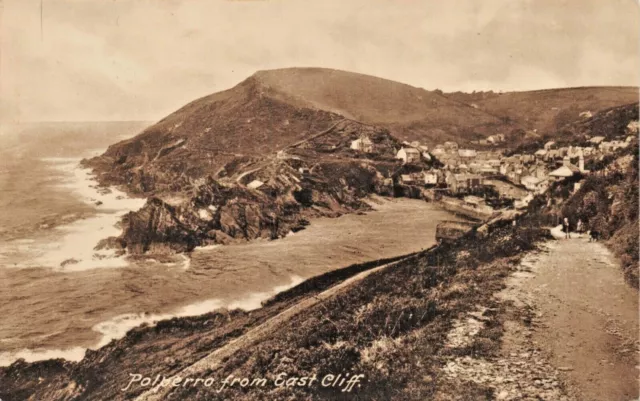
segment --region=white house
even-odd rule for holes
[[[563,158],[563,165],[559,168],[549,173],[549,177],[551,177],[556,180],[561,180],[565,178],[570,177],[579,172],[580,172],[580,168],[575,166],[570,163],[568,155]]]
[[[415,182],[414,176],[410,174],[403,174],[402,176],[401,174],[401,179],[402,183],[407,184],[414,184]]]
[[[405,163],[409,163],[416,162],[420,161],[420,153],[417,149],[411,148],[403,148],[398,151],[396,155],[396,159],[401,159]]]
[[[603,136],[596,136],[589,139],[589,142],[597,145],[604,141],[605,139],[605,137]]]
[[[534,155],[538,158],[545,158],[547,154],[548,153],[546,149],[540,149],[536,151]]]
[[[458,152],[459,157],[464,158],[475,158],[477,155],[477,151],[473,149],[459,149]]]
[[[532,192],[540,194],[545,192],[548,188],[548,177],[540,178],[529,175],[521,178],[521,184],[528,190]]]
[[[435,172],[429,171],[431,172],[425,172],[423,173],[425,186],[426,185],[436,185],[438,182],[438,174]]]
[[[248,188],[253,189],[257,189],[264,185],[263,181],[255,180],[251,182],[247,185]]]
[[[362,137],[357,139],[351,142],[351,149],[353,149],[362,152],[369,153],[373,152],[373,143],[368,137],[364,136]]]

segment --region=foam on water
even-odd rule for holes
[[[303,282],[305,280],[298,276],[292,276],[289,283],[281,286],[274,287],[272,291],[268,292],[259,292],[250,294],[241,300],[235,301],[226,306],[230,309],[242,309],[246,311],[250,311],[262,307],[262,302],[281,292],[293,287]]]
[[[92,349],[103,347],[113,340],[119,339],[125,336],[128,331],[143,324],[154,325],[159,321],[179,317],[199,316],[224,307],[231,309],[242,309],[249,311],[261,307],[261,302],[266,300],[279,293],[301,283],[303,279],[298,276],[292,276],[287,284],[274,287],[271,291],[251,293],[242,299],[229,302],[224,302],[218,299],[212,299],[190,304],[180,308],[172,313],[162,313],[158,314],[140,313],[123,314],[95,325],[92,330],[101,334],[100,341]],[[21,358],[28,362],[44,360],[55,358],[62,358],[72,361],[80,361],[84,356],[87,348],[77,347],[66,349],[57,349],[53,350],[41,349],[34,350],[26,349],[15,352],[0,353],[0,366],[7,366]]]
[[[62,358],[71,361],[79,361],[85,356],[86,349],[81,347],[75,347],[67,349],[41,350],[32,351],[27,349],[16,352],[10,352],[0,353],[0,366],[8,366],[18,359],[23,359],[27,362],[32,362],[45,360]]]
[[[62,183],[55,184],[72,192],[87,204],[95,207],[97,214],[54,229],[60,234],[60,238],[52,242],[25,247],[22,243],[19,250],[28,250],[34,257],[15,266],[20,267],[49,267],[66,271],[77,271],[97,268],[122,267],[128,264],[122,256],[118,257],[113,250],[94,250],[100,240],[113,236],[118,236],[121,231],[116,225],[124,214],[141,208],[146,200],[142,198],[130,198],[123,192],[115,188],[104,189],[100,190],[90,170],[79,166],[80,158],[44,158],[42,159],[63,176]]]

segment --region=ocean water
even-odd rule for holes
[[[177,316],[199,315],[221,307],[251,309],[260,307],[260,302],[310,277],[354,263],[404,254],[429,247],[435,243],[435,228],[438,221],[455,217],[431,204],[409,199],[377,200],[374,211],[366,214],[317,219],[306,229],[276,241],[259,240],[237,245],[200,248],[189,255],[178,255],[172,263],[161,263],[151,260],[134,263],[108,252],[93,250],[99,240],[120,233],[115,225],[122,214],[142,206],[145,199],[130,199],[113,187],[109,192],[99,191],[89,172],[77,166],[80,159],[101,153],[109,145],[138,133],[144,123],[111,123],[37,124],[13,128],[0,134],[0,336],[0,367],[21,358],[30,361],[61,357],[73,360],[81,360],[87,348],[97,348],[125,335],[128,330],[139,325]]]

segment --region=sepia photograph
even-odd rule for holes
[[[255,401],[340,400],[405,401],[640,401],[639,200],[640,2],[631,0],[0,0],[0,401]]]

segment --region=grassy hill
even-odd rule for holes
[[[207,176],[238,156],[262,156],[319,133],[344,118],[386,128],[399,140],[419,140],[427,144],[454,140],[465,143],[497,133],[510,133],[536,129],[541,133],[554,133],[564,126],[582,119],[580,113],[588,111],[594,114],[605,109],[637,101],[639,89],[630,87],[595,87],[500,93],[489,92],[444,94],[440,91],[429,91],[381,78],[338,70],[318,68],[289,68],[258,72],[232,88],[193,101],[145,130],[135,138],[113,145],[103,156],[92,161],[92,165],[118,172],[112,178],[119,176],[131,178],[131,174],[143,166],[153,165],[158,169],[194,177]]]
[[[579,113],[588,112],[593,114],[606,109],[638,101],[639,93],[637,87],[580,87],[576,88],[565,88],[518,92],[497,93],[493,92],[481,92],[470,94],[460,92],[445,94],[447,98],[456,100],[473,106],[482,111],[527,130],[537,129],[541,133],[553,132],[560,130],[566,125],[589,117],[581,117]]]

